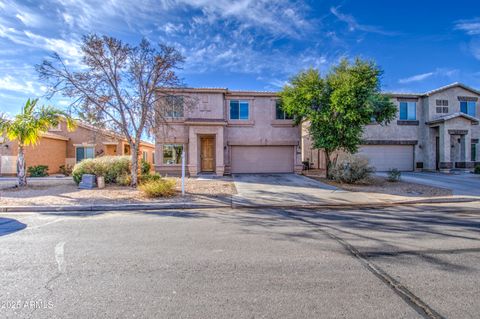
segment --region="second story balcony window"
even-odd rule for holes
[[[287,114],[283,109],[282,104],[280,100],[276,100],[275,111],[276,111],[276,115],[275,119],[278,120],[292,120],[293,118],[292,116]]]
[[[248,101],[236,100],[231,100],[230,103],[230,119],[233,120],[248,120],[249,118],[249,105]]]
[[[400,120],[411,121],[415,121],[416,119],[416,102],[400,102]]]
[[[476,102],[474,101],[461,101],[460,104],[460,110],[461,112],[469,115],[475,117],[476,115]]]
[[[162,112],[164,117],[169,118],[180,118],[184,117],[184,100],[182,96],[168,95],[170,96],[165,97],[165,98],[162,104]]]

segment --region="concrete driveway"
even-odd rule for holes
[[[234,195],[232,200],[234,206],[262,205],[297,206],[307,205],[342,204],[367,202],[371,201],[358,193],[348,192],[315,180],[300,175],[292,174],[234,174],[233,178],[238,194]]]
[[[447,174],[430,172],[404,172],[401,177],[403,181],[427,185],[437,187],[451,189],[454,195],[473,196],[480,196],[480,175],[477,175],[469,173]],[[386,176],[386,173],[377,173],[380,175]]]

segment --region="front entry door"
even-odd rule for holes
[[[212,137],[202,137],[201,140],[201,171],[204,172],[213,172],[214,170],[214,138]]]
[[[436,152],[435,156],[436,164],[436,170],[439,170],[440,154],[440,147],[439,138],[437,135],[436,140],[436,149],[435,153]]]

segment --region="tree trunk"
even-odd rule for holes
[[[330,167],[331,163],[330,158],[330,152],[325,149],[324,152],[325,152],[325,156],[326,172],[326,178],[329,179],[330,179]]]
[[[138,183],[138,167],[139,169],[138,160],[138,144],[133,144],[133,142],[130,146],[132,151],[131,158],[132,165],[131,170],[131,186],[135,188],[137,187]]]
[[[18,148],[17,167],[18,186],[21,187],[26,187],[27,185],[26,165],[25,161],[24,146],[20,144],[19,144]]]

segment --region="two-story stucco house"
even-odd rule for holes
[[[300,172],[302,168],[300,144],[301,140],[300,127],[295,127],[282,110],[276,92],[234,91],[222,88],[185,88],[170,90],[159,90],[159,94],[163,95],[156,111],[163,116],[162,123],[156,127],[156,157],[155,170],[163,174],[178,174],[181,170],[181,154],[185,149],[188,173],[193,176],[203,173],[213,173],[220,175],[235,173],[277,173]]]
[[[398,107],[397,118],[388,125],[384,126],[373,123],[364,129],[364,142],[359,149],[359,153],[369,158],[371,164],[379,171],[386,171],[392,168],[396,168],[403,171],[424,170],[436,170],[447,171],[453,169],[471,169],[478,160],[480,131],[479,120],[480,111],[479,102],[480,92],[460,83],[455,83],[424,93],[385,93]],[[308,131],[305,127],[303,131],[303,148],[302,152],[303,160],[310,162],[312,167],[321,169],[325,167],[324,155],[322,151],[312,149],[308,135]]]

